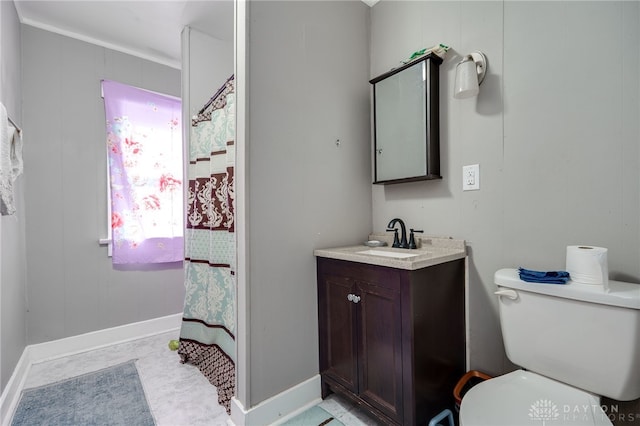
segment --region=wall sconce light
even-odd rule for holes
[[[487,68],[487,60],[485,55],[481,52],[475,51],[466,56],[457,64],[454,91],[454,98],[461,99],[477,96],[479,92],[479,86],[484,79]]]

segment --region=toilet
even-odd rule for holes
[[[600,395],[624,402],[640,398],[640,285],[609,280],[610,291],[606,292],[602,286],[570,282],[564,285],[521,282],[517,269],[501,269],[495,273],[501,326],[507,357],[521,369],[483,382],[473,387],[464,395],[460,407],[460,426],[612,425],[616,412],[600,405]]]

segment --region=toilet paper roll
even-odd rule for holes
[[[608,267],[607,248],[579,245],[581,246],[567,246],[566,265],[566,270],[570,275],[572,281],[585,284],[600,285],[608,286]]]

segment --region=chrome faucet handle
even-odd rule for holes
[[[425,231],[421,230],[415,230],[411,228],[410,231],[409,249],[416,249],[417,247],[415,240],[414,233],[422,233]]]

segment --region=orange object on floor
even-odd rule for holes
[[[471,370],[461,377],[461,378],[456,385],[453,392],[456,404],[459,408],[462,398],[467,391],[476,384],[482,381],[491,379],[492,377],[484,373],[475,370]],[[469,383],[474,382],[476,383]]]

